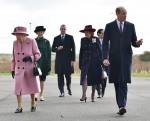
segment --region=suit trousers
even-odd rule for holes
[[[116,101],[119,108],[124,107],[126,106],[127,98],[127,94],[128,90],[127,83],[119,82],[121,83],[114,83],[115,90],[116,94]]]
[[[107,82],[107,78],[105,79],[103,79],[102,84],[97,85],[96,89],[99,96],[105,95],[104,94]]]
[[[99,96],[103,95],[102,94],[102,84],[100,84],[96,86],[96,89]]]
[[[72,90],[70,89],[71,83],[71,75],[70,74],[59,74],[57,75],[58,79],[58,87],[60,91],[61,94],[64,93],[64,86],[65,84],[64,79],[64,75],[65,75],[67,88],[68,90]]]

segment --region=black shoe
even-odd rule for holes
[[[32,106],[30,110],[31,112],[35,112],[36,110],[36,106]]]
[[[91,98],[91,102],[95,102],[94,98]]]
[[[15,112],[16,113],[22,113],[23,111],[22,107],[21,109],[17,108]]]
[[[81,98],[80,101],[85,101],[86,102],[87,97],[83,98],[85,99]]]
[[[70,86],[67,86],[68,94],[71,95],[72,95],[71,89]]]
[[[64,93],[63,93],[58,97],[64,97]]]
[[[70,92],[69,90],[68,93],[71,97],[72,93],[71,90]]]
[[[120,108],[119,112],[116,114],[123,115],[127,112],[125,108],[123,107],[121,108]]]
[[[104,97],[104,93],[102,93],[102,97]]]
[[[100,94],[97,98],[101,98]]]

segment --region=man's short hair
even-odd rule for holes
[[[103,29],[99,29],[97,32],[97,35],[102,33]]]

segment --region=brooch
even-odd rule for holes
[[[92,43],[96,43],[96,38],[92,38]]]

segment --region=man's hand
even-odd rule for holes
[[[63,49],[63,46],[60,46],[56,49],[58,49],[58,51]]]
[[[105,66],[109,66],[110,64],[108,59],[105,59],[103,62],[103,63]]]
[[[138,46],[142,45],[143,41],[143,39],[138,40],[136,42],[137,47]]]

